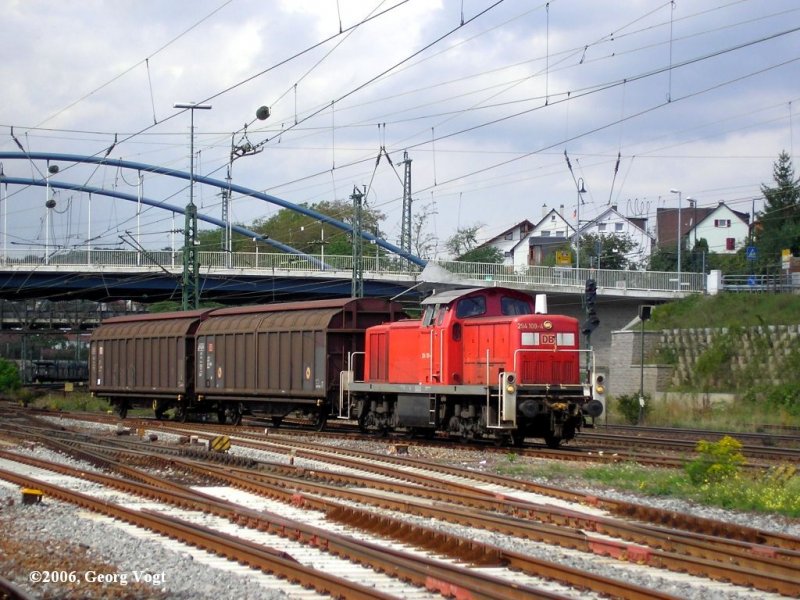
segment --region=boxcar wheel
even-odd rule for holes
[[[320,410],[316,415],[314,422],[314,429],[320,432],[324,430],[327,422],[328,416],[324,410]]]
[[[217,411],[217,419],[219,424],[225,424],[227,420],[226,409],[223,407],[219,407]]]
[[[273,427],[278,428],[282,425],[283,417],[276,416],[272,416],[271,420]]]
[[[184,406],[178,406],[175,413],[175,419],[180,422],[183,423],[187,422],[188,418],[188,408]]]
[[[128,410],[129,408],[127,400],[122,400],[118,407],[118,414],[121,419],[125,419],[127,416]]]
[[[162,420],[165,412],[165,408],[162,402],[158,400],[153,400],[153,409],[156,420]]]

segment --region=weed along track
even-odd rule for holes
[[[716,594],[726,598],[787,597],[799,595],[800,539],[777,528],[756,528],[658,508],[651,505],[502,476],[473,468],[472,455],[493,456],[476,450],[409,448],[395,443],[331,440],[326,445],[275,434],[229,435],[227,452],[210,451],[207,444],[185,444],[194,435],[199,441],[219,437],[217,430],[206,434],[202,425],[169,426],[140,431],[141,436],[119,434],[117,426],[40,418],[23,422],[6,419],[0,432],[7,445],[0,452],[0,489],[8,495],[20,487],[40,489],[44,500],[35,506],[17,504],[12,510],[33,511],[42,519],[53,506],[75,505],[82,520],[89,509],[103,515],[103,524],[120,532],[116,541],[120,561],[131,526],[154,533],[167,553],[188,553],[235,586],[240,577],[253,579],[261,589],[301,596],[424,598],[458,596],[481,598],[707,598]],[[184,574],[177,568],[165,576],[178,590]],[[448,465],[424,456],[422,451],[447,453]]]

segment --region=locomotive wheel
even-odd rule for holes
[[[560,445],[562,438],[558,436],[550,435],[546,435],[544,439],[546,444],[548,448],[553,449],[558,449]]]

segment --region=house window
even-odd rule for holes
[[[726,238],[726,249],[727,251],[731,251],[735,250],[735,238]]]
[[[616,232],[620,232],[624,230],[623,229],[624,224],[622,223],[615,223],[615,230]]]
[[[598,229],[601,233],[602,232],[606,231],[606,223],[599,223],[598,225]]]
[[[540,234],[541,237],[549,237],[551,232],[544,230],[546,231],[541,231]]]
[[[513,231],[505,234],[504,239],[507,240],[513,240]]]
[[[555,232],[556,237],[565,237],[565,232],[564,230],[560,230]]]
[[[551,219],[550,217],[551,222],[555,222],[556,221],[556,217],[555,215],[551,215]]]
[[[715,219],[714,224],[715,228],[729,228],[731,225],[731,221],[728,219]]]

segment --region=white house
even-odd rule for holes
[[[533,228],[533,224],[529,220],[524,220],[485,242],[478,247],[490,246],[496,248],[502,252],[505,258],[503,263],[510,266],[514,264],[514,250],[524,238],[525,240]]]
[[[696,225],[687,231],[685,244],[690,248],[694,246],[697,240],[704,239],[708,242],[709,252],[732,254],[741,248],[746,242],[750,230],[748,213],[742,213],[731,209],[721,201],[718,206],[710,209],[708,213],[696,221]],[[692,212],[691,208],[682,212]]]
[[[629,262],[640,265],[644,264],[649,258],[654,242],[653,237],[647,232],[647,218],[630,218],[623,215],[619,212],[616,205],[612,205],[599,215],[580,229],[581,236],[589,235],[628,237],[635,244],[633,249],[628,253],[627,258]],[[602,258],[600,266],[602,269]]]
[[[684,248],[691,250],[698,240],[706,239],[710,252],[732,254],[743,246],[749,234],[749,214],[732,210],[721,200],[716,207],[699,207],[695,204],[680,210],[680,232]],[[675,247],[678,231],[678,208],[658,208],[657,213],[657,228],[658,246],[663,247]]]

